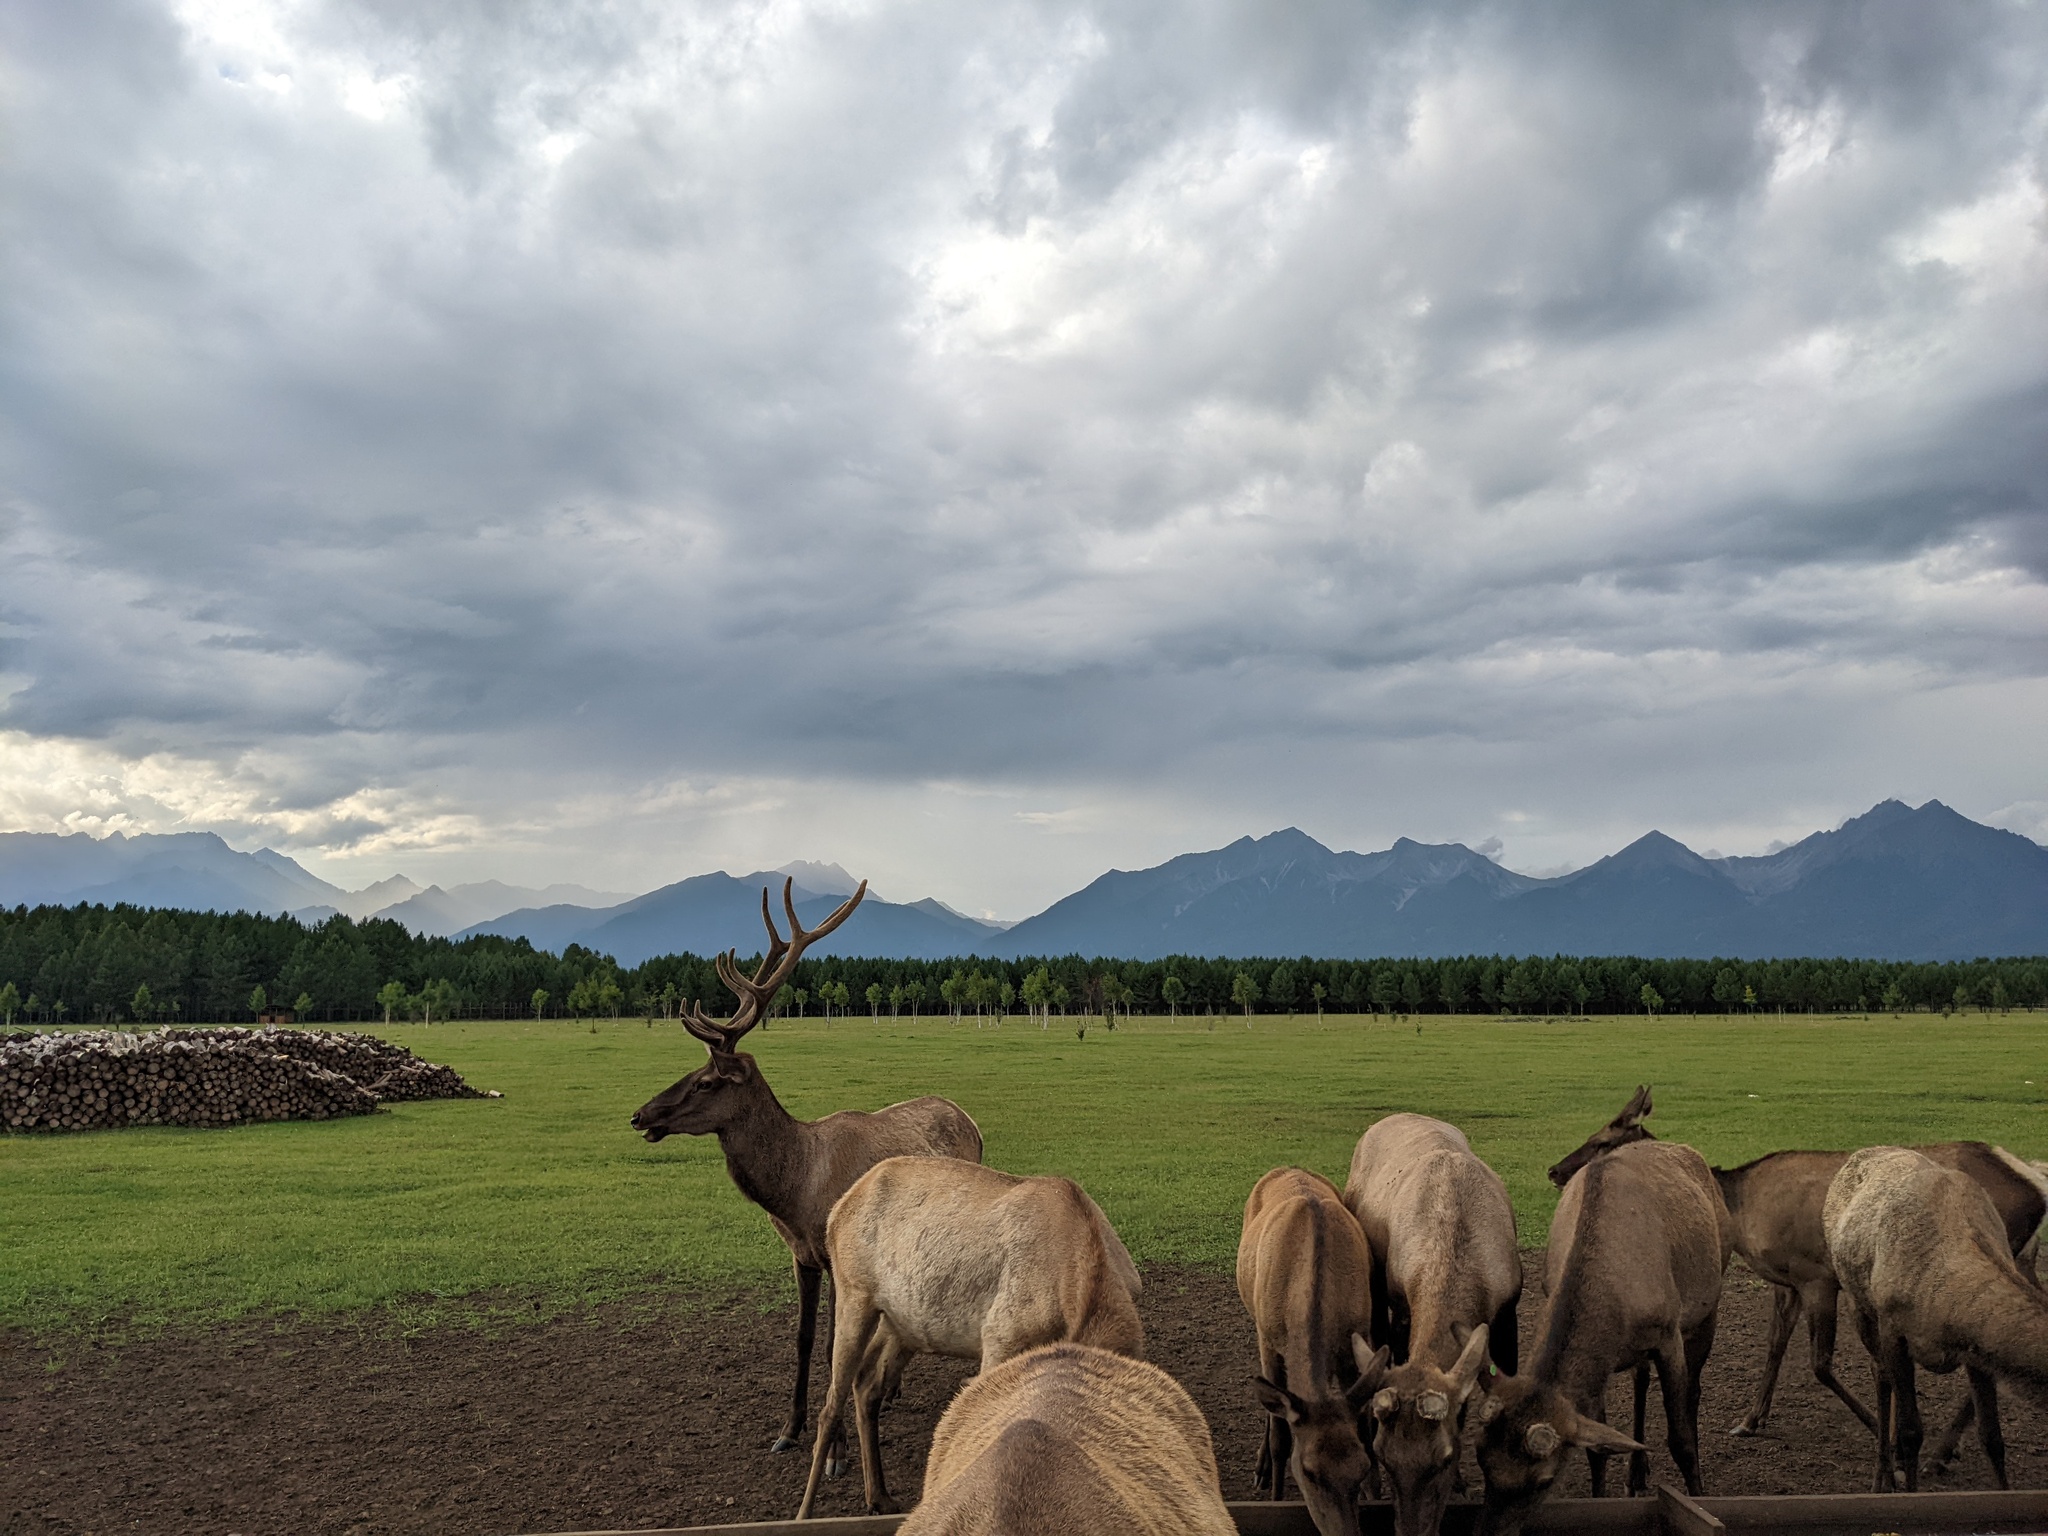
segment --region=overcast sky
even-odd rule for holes
[[[240,848],[268,842],[351,887],[390,873],[641,889],[704,870],[836,859],[891,894],[1020,917],[1100,873],[1294,824],[1336,847],[1490,838],[1517,869],[1583,864],[1655,826],[1703,848],[1756,853],[1897,795],[2048,837],[2048,16],[2042,4],[1926,5],[811,4],[24,0],[0,20],[0,828],[220,832]]]

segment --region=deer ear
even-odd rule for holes
[[[1653,1106],[1650,1085],[1638,1085],[1637,1090],[1614,1123],[1619,1127],[1633,1127],[1652,1113]]]
[[[1449,1374],[1455,1399],[1461,1406],[1467,1402],[1476,1389],[1480,1375],[1486,1363],[1490,1340],[1488,1331],[1482,1328],[1473,1328],[1461,1353]]]
[[[711,1051],[710,1064],[713,1076],[723,1081],[736,1083],[744,1080],[746,1075],[744,1067],[736,1053],[715,1050]]]
[[[1570,1433],[1570,1443],[1578,1448],[1601,1453],[1645,1452],[1648,1448],[1612,1427],[1583,1415],[1578,1415]]]
[[[1391,1349],[1382,1345],[1376,1352],[1363,1336],[1354,1332],[1351,1339],[1353,1359],[1360,1375],[1350,1394],[1356,1400],[1362,1400],[1378,1388],[1391,1362]]]
[[[1307,1415],[1306,1405],[1291,1393],[1260,1375],[1252,1378],[1252,1390],[1269,1415],[1285,1419],[1290,1425],[1298,1425]]]

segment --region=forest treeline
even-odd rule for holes
[[[1172,958],[1141,963],[1070,955],[1023,959],[891,960],[850,957],[803,960],[777,1010],[863,1015],[1038,1012],[1096,1014],[1352,1012],[1547,1015],[1642,1012],[1708,1013],[2039,1008],[2048,1004],[2048,957],[1928,963],[1833,959],[1654,959],[1629,957],[1479,956],[1361,960]],[[0,910],[0,1013],[10,1023],[245,1022],[269,1006],[295,1009],[306,1021],[335,1022],[392,1018],[674,1016],[680,1000],[695,999],[717,1015],[731,1004],[709,958],[679,953],[623,969],[609,957],[571,944],[559,958],[520,939],[417,937],[393,921],[333,917],[311,927],[289,917],[81,905]]]

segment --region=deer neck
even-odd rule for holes
[[[807,1123],[795,1118],[783,1107],[763,1077],[755,1070],[737,1092],[740,1108],[716,1133],[732,1180],[744,1196],[791,1226],[800,1226],[807,1169]]]
[[[1973,1354],[2002,1377],[2007,1378],[2038,1406],[2048,1407],[2048,1296],[2027,1282],[2008,1263],[1996,1265],[1996,1278],[1978,1288],[1973,1306],[1977,1311]]]

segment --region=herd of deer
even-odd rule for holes
[[[1546,1259],[1546,1310],[1526,1374],[1517,1356],[1520,1253],[1507,1188],[1455,1127],[1418,1114],[1390,1114],[1365,1129],[1342,1191],[1316,1173],[1281,1167],[1261,1178],[1247,1200],[1236,1280],[1257,1332],[1260,1372],[1250,1385],[1269,1417],[1256,1468],[1260,1489],[1278,1499],[1290,1474],[1323,1536],[1359,1531],[1359,1500],[1390,1485],[1399,1536],[1433,1536],[1461,1479],[1463,1430],[1474,1423],[1484,1491],[1480,1536],[1513,1536],[1576,1449],[1586,1451],[1594,1494],[1604,1493],[1608,1457],[1626,1452],[1630,1492],[1648,1487],[1645,1418],[1650,1372],[1659,1380],[1670,1454],[1690,1493],[1700,1494],[1697,1412],[1728,1257],[1735,1252],[1775,1289],[1775,1321],[1756,1403],[1733,1434],[1763,1429],[1792,1329],[1806,1315],[1813,1372],[1877,1438],[1876,1488],[1917,1487],[1923,1438],[1914,1371],[1966,1369],[1972,1393],[1935,1452],[1946,1460],[1972,1416],[1998,1487],[2008,1486],[1995,1383],[2001,1378],[2048,1407],[2048,1298],[2033,1273],[2037,1235],[2048,1212],[2048,1171],[1981,1142],[1773,1154],[1730,1170],[1646,1130],[1652,1097],[1643,1087],[1616,1117],[1548,1172],[1561,1191]],[[770,947],[750,977],[726,954],[717,971],[739,1002],[727,1024],[688,1004],[682,1022],[709,1050],[709,1061],[632,1116],[642,1135],[716,1134],[740,1192],[765,1209],[794,1257],[800,1305],[794,1394],[774,1450],[796,1448],[803,1431],[821,1280],[834,1278],[830,1378],[798,1519],[809,1517],[821,1481],[845,1470],[844,1410],[852,1408],[868,1509],[889,1512],[876,1419],[918,1351],[976,1360],[981,1369],[944,1412],[905,1536],[1113,1529],[1231,1533],[1206,1421],[1172,1377],[1141,1360],[1140,1274],[1100,1207],[1071,1179],[1014,1176],[981,1166],[982,1136],[970,1116],[939,1097],[801,1122],[786,1112],[738,1041],[761,1020],[806,946],[845,921],[866,884],[821,925],[803,930],[785,886],[786,942],[762,897]],[[1874,1414],[1833,1374],[1838,1301],[1845,1295],[1878,1384]],[[1621,1371],[1635,1377],[1632,1432],[1605,1423],[1607,1384]]]

